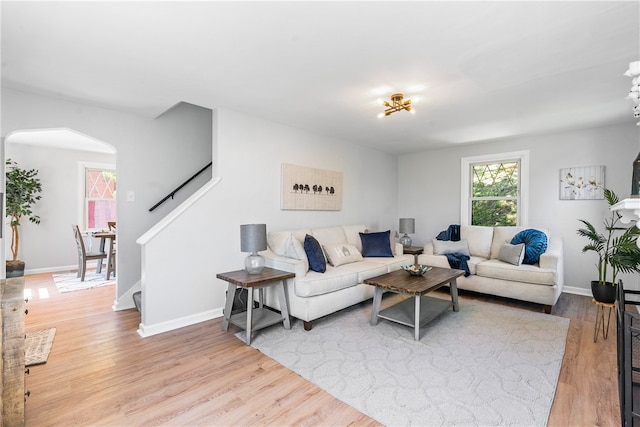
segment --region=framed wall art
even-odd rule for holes
[[[340,172],[318,169],[287,164],[282,164],[281,210],[320,210],[339,211],[342,207],[342,173]]]
[[[560,169],[560,186],[559,190],[560,200],[595,200],[604,199],[605,177],[605,166],[589,166],[585,167],[573,167]]]

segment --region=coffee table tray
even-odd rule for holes
[[[408,326],[415,327],[415,297],[411,297],[402,301],[379,312],[377,316],[381,318]],[[420,326],[424,325],[452,307],[453,305],[451,301],[425,296],[421,296],[420,307]]]

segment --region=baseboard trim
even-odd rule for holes
[[[137,331],[140,336],[144,338],[188,326],[217,318],[223,316],[223,311],[222,307],[217,309],[211,310],[180,318],[152,325],[147,325],[141,322]]]
[[[118,311],[136,308],[133,299],[133,294],[136,292],[141,290],[141,283],[142,282],[138,281],[123,295],[115,300],[112,308],[114,311]]]
[[[74,265],[55,267],[42,268],[34,269],[25,269],[24,275],[27,275],[47,273],[53,273],[64,272],[77,271],[79,265],[75,264]]]
[[[563,286],[563,292],[571,294],[573,294],[591,297],[592,295],[591,289],[580,288],[578,287],[565,286],[564,288]]]

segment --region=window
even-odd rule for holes
[[[82,222],[84,230],[108,229],[107,221],[116,221],[116,173],[114,165],[103,165],[97,164],[81,163],[80,167],[82,175],[83,188],[82,203]]]
[[[527,200],[526,196],[528,184],[528,152],[522,152],[508,153],[486,156],[462,158],[462,180],[461,225],[503,226],[513,226],[527,223]]]

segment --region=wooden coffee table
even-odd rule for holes
[[[363,283],[375,286],[373,301],[373,307],[370,324],[376,325],[379,317],[414,328],[414,340],[420,340],[420,327],[432,320],[451,307],[455,312],[459,311],[457,287],[456,279],[466,273],[461,270],[434,267],[422,276],[412,276],[404,270],[399,270],[369,279],[365,279]],[[414,296],[413,300],[409,298],[402,301],[381,311],[380,308],[382,293],[388,291]],[[448,284],[450,288],[451,301],[425,296],[426,294]]]

